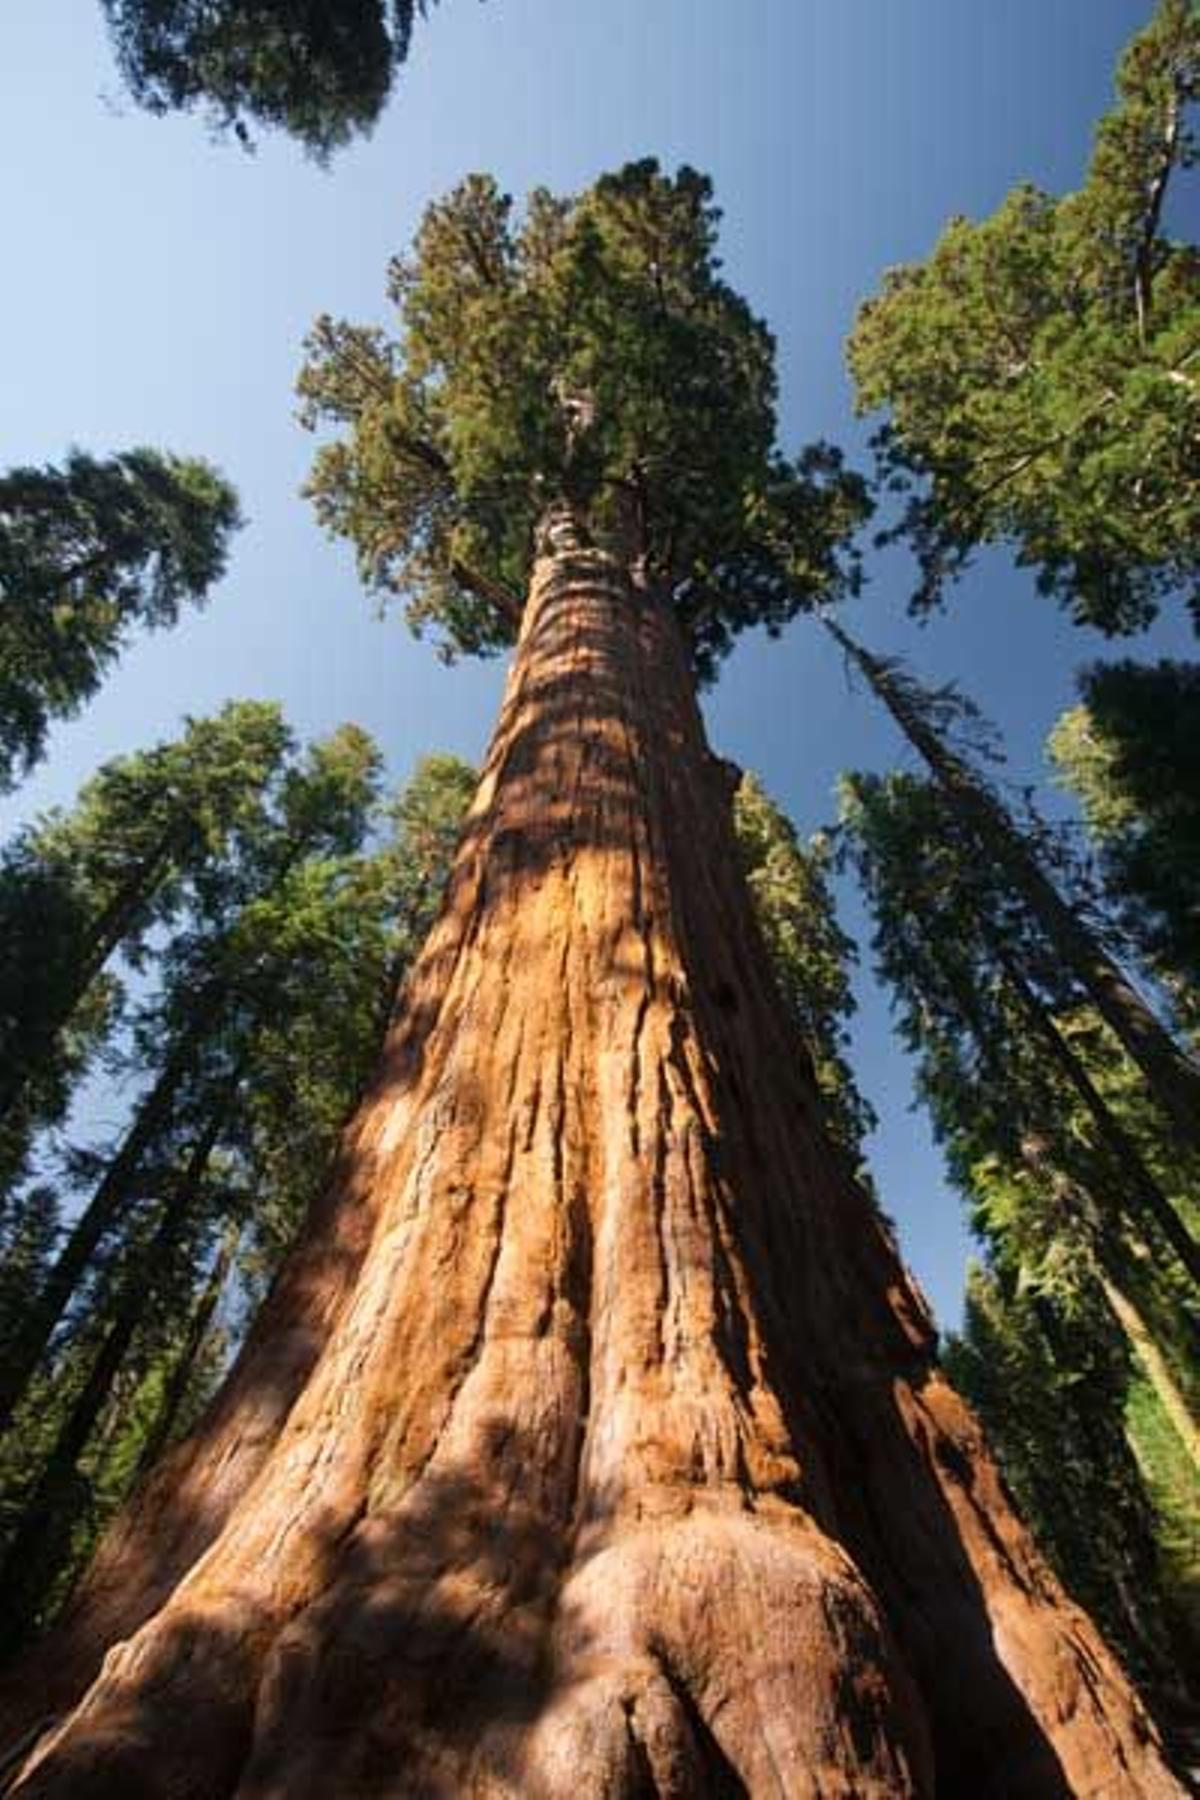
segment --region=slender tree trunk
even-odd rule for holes
[[[177,819],[163,830],[155,846],[128,876],[101,911],[93,927],[83,968],[83,979],[77,999],[100,971],[112,953],[141,917],[165,878],[179,850],[180,843],[186,830],[186,822]]]
[[[1143,1469],[1126,1430],[1122,1433],[1135,1480],[1141,1485],[1142,1505],[1124,1512],[1122,1555],[1109,1554],[1105,1559],[1104,1580],[1112,1582],[1128,1638],[1141,1652],[1143,1681],[1149,1675],[1157,1701],[1171,1712],[1177,1712],[1179,1680],[1175,1648],[1163,1617],[1154,1577],[1158,1561],[1158,1548],[1153,1529],[1154,1511],[1145,1490]],[[1110,1467],[1115,1448],[1092,1404],[1073,1402],[1074,1429],[1081,1433],[1085,1458],[1099,1471]],[[1035,1331],[1042,1337],[1051,1362],[1061,1369],[1070,1368],[1074,1353],[1053,1305],[1040,1300],[1034,1306]]]
[[[244,1229],[241,1221],[234,1219],[227,1227],[203,1290],[192,1312],[185,1340],[165,1385],[163,1396],[139,1459],[135,1479],[140,1479],[154,1466],[175,1433],[180,1413],[192,1387],[201,1356],[209,1340],[210,1331],[232,1269]]]
[[[1134,1221],[1141,1226],[1151,1219],[1195,1283],[1200,1286],[1200,1250],[1175,1207],[1151,1174],[1137,1148],[1096,1087],[1082,1060],[1076,1055],[1055,1022],[1034,993],[1000,938],[991,931],[982,915],[978,915],[982,929],[1033,1030],[1080,1099],[1093,1122],[1098,1138],[1129,1186],[1123,1210],[1129,1215],[1131,1199],[1135,1205]]]
[[[1030,1174],[1057,1197],[1071,1215],[1083,1220],[1093,1272],[1112,1320],[1149,1381],[1191,1460],[1200,1471],[1200,1431],[1192,1408],[1174,1376],[1152,1328],[1134,1298],[1122,1264],[1123,1258],[1105,1209],[1093,1193],[1055,1167],[1039,1142],[1024,1136],[1021,1147],[1022,1158]]]
[[[539,564],[505,704],[448,898],[392,1033],[386,1072],[348,1141],[342,1188],[323,1206],[200,1441],[204,1460],[167,1459],[209,1546],[162,1601],[30,1756],[12,1791],[26,1799],[140,1791],[257,1800],[327,1796],[904,1796],[1177,1795],[1146,1718],[1092,1626],[1054,1583],[1010,1509],[973,1421],[933,1366],[934,1332],[874,1210],[826,1142],[804,1060],[776,1000],[738,870],[725,781],[704,743],[681,643],[667,610],[632,591],[617,561],[561,539]],[[180,1512],[162,1490],[168,1532],[147,1548],[118,1533],[127,1579],[178,1553]],[[68,1630],[57,1639],[57,1705],[81,1667]],[[74,1616],[96,1658],[103,1602]],[[44,1697],[11,1708],[14,1737]],[[114,1562],[101,1575],[113,1626]]]
[[[208,1000],[173,1047],[154,1084],[142,1100],[126,1136],[87,1205],[73,1227],[40,1292],[33,1297],[19,1329],[14,1333],[0,1371],[0,1429],[6,1429],[99,1246],[116,1225],[129,1201],[145,1153],[171,1116],[180,1088],[187,1077],[206,1029],[211,1023],[218,1001]]]
[[[1085,1233],[1096,1275],[1110,1312],[1195,1461],[1200,1440],[1196,1421],[1148,1322],[1131,1296],[1122,1269],[1118,1245],[1122,1227],[1120,1216],[1129,1206],[1115,1207],[1055,1164],[1040,1138],[1017,1126],[1020,1159],[1038,1187],[1053,1194],[1068,1217]],[[1138,1195],[1147,1184],[1165,1208],[1169,1204],[1057,1027],[996,937],[989,935],[990,946],[1034,1031],[1049,1048],[1051,1059],[1085,1101],[1106,1147],[1115,1154],[1117,1167]],[[954,1002],[976,1045],[989,1079],[1002,1090],[1006,1078],[972,997],[940,958],[917,910],[924,947],[954,991]],[[977,924],[987,933],[986,923],[975,907]],[[1151,1216],[1157,1217],[1158,1207],[1150,1207]]]
[[[1106,1268],[1099,1271],[1099,1279],[1108,1305],[1181,1442],[1195,1469],[1200,1473],[1200,1427],[1186,1398],[1175,1379],[1149,1325],[1124,1285],[1113,1278]]]
[[[1179,1215],[1146,1166],[1139,1151],[1116,1118],[997,932],[992,928],[984,908],[972,899],[970,908],[977,927],[1000,968],[1036,1039],[1046,1047],[1050,1060],[1083,1103],[1098,1136],[1128,1188],[1114,1203],[1084,1190],[1072,1179],[1066,1184],[1087,1203],[1071,1209],[1093,1236],[1098,1232],[1108,1235],[1119,1229],[1121,1215],[1139,1228],[1152,1218],[1194,1280],[1200,1281],[1200,1252]],[[938,951],[918,905],[912,910],[928,956],[953,992],[954,1004],[974,1041],[989,1080],[1003,1093],[1007,1075],[970,991]],[[1059,1174],[1044,1157],[1033,1171],[1040,1181]],[[1030,1167],[1025,1135],[1021,1135],[1022,1157]]]
[[[871,687],[929,767],[984,851],[1004,868],[1067,967],[1071,969],[1134,1062],[1181,1145],[1191,1153],[1200,1152],[1200,1067],[1182,1051],[1133,986],[1044,874],[1004,810],[916,712],[888,676],[887,670],[830,617],[823,617],[824,626],[863,673]]]
[[[40,1047],[31,1055],[0,1069],[0,1123],[16,1110],[41,1072],[60,1032],[66,1027],[104,966],[147,907],[168,872],[176,827],[165,832],[158,846],[122,884],[95,920],[69,990],[63,995],[56,1017],[25,1021],[13,1034]]]
[[[144,1257],[124,1277],[99,1350],[80,1391],[69,1409],[0,1565],[0,1617],[4,1618],[10,1643],[33,1621],[59,1565],[77,1515],[80,1487],[77,1465],[108,1402],[135,1335],[155,1295],[157,1283],[188,1222],[225,1117],[218,1111],[205,1129],[171,1191]]]
[[[86,956],[82,963],[80,980],[70,1002],[72,1012],[117,947],[142,917],[168,873],[180,834],[178,825],[173,825],[163,833],[156,847],[128,877],[101,912],[92,929]],[[69,1017],[69,1011],[59,1021],[60,1027]]]
[[[0,1614],[10,1643],[35,1619],[75,1524],[81,1491],[77,1465],[111,1396],[115,1383],[173,1252],[188,1223],[226,1113],[218,1108],[201,1134],[171,1192],[146,1251],[124,1276],[92,1367],[69,1409],[0,1565]]]

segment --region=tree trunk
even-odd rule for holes
[[[1047,1049],[1051,1061],[1083,1104],[1123,1183],[1114,1188],[1115,1199],[1082,1190],[1078,1183],[1059,1174],[1047,1157],[1032,1171],[1040,1182],[1051,1179],[1085,1201],[1067,1205],[1068,1214],[1080,1218],[1094,1239],[1120,1234],[1122,1216],[1140,1230],[1149,1218],[1155,1222],[1187,1272],[1200,1284],[1200,1251],[1175,1208],[1145,1164],[1138,1149],[1091,1080],[1088,1071],[1030,985],[1021,967],[989,920],[986,908],[972,892],[968,903],[976,926],[1034,1034]],[[966,984],[932,939],[919,903],[910,910],[932,965],[950,988],[959,1016],[973,1039],[984,1070],[1000,1092],[1006,1091],[1006,1073],[995,1043]],[[1026,1134],[1018,1129],[1023,1160],[1030,1166]]]
[[[202,1354],[209,1342],[211,1327],[235,1261],[244,1228],[242,1221],[235,1218],[227,1227],[203,1290],[192,1311],[184,1343],[172,1367],[158,1408],[137,1465],[136,1477],[140,1479],[153,1467],[176,1432],[178,1419],[191,1389]]]
[[[91,931],[86,957],[81,966],[80,980],[71,1000],[71,1011],[77,1005],[118,946],[134,928],[165,880],[177,851],[177,844],[186,829],[186,823],[175,822],[164,831],[156,847],[126,879],[102,910]],[[70,1014],[65,1011],[58,1024],[65,1024]]]
[[[14,1736],[36,1715],[44,1675],[66,1716],[40,1740],[11,1791],[24,1799],[143,1792],[245,1800],[329,1796],[866,1796],[1178,1794],[1143,1712],[1093,1628],[1047,1573],[1009,1507],[973,1421],[932,1365],[935,1334],[875,1212],[824,1139],[816,1096],[775,996],[737,867],[726,782],[705,747],[680,639],[668,611],[632,590],[616,560],[561,539],[539,563],[504,708],[447,900],[391,1033],[386,1071],[347,1142],[342,1186],[320,1209],[191,1457],[168,1458],[152,1543],[118,1532],[94,1600],[25,1674]],[[66,1688],[142,1610],[114,1599],[122,1574],[157,1610],[111,1655],[81,1703]],[[183,1540],[208,1552],[181,1571]]]
[[[22,1101],[51,1056],[56,1041],[118,945],[132,929],[162,883],[170,865],[172,838],[177,827],[167,831],[156,850],[126,879],[101,912],[91,928],[69,991],[65,994],[55,1016],[24,1020],[14,1027],[14,1038],[38,1045],[33,1054],[0,1070],[0,1122],[8,1118]]]
[[[83,1495],[77,1465],[108,1402],[128,1351],[154,1297],[156,1283],[186,1227],[225,1117],[219,1109],[201,1136],[168,1197],[162,1216],[144,1255],[124,1275],[99,1348],[82,1387],[68,1409],[43,1468],[26,1503],[0,1566],[0,1612],[10,1644],[28,1631],[63,1560]]]
[[[1153,1523],[1155,1515],[1144,1485],[1144,1473],[1127,1429],[1121,1433],[1134,1481],[1140,1485],[1140,1505],[1122,1508],[1119,1550],[1109,1542],[1101,1576],[1115,1591],[1116,1603],[1109,1599],[1107,1605],[1122,1614],[1127,1643],[1136,1645],[1141,1664],[1141,1677],[1155,1697],[1161,1720],[1180,1714],[1180,1682],[1176,1646],[1164,1621],[1156,1577],[1159,1554]],[[1098,1471],[1112,1467],[1115,1446],[1092,1402],[1072,1397],[1073,1431],[1081,1435],[1085,1459]],[[1034,1301],[1034,1330],[1044,1341],[1051,1362],[1062,1370],[1070,1369],[1074,1357],[1070,1336],[1064,1333],[1055,1305],[1040,1297]],[[1077,1520],[1087,1532],[1092,1524]]]
[[[1122,1209],[1138,1228],[1152,1221],[1193,1281],[1200,1287],[1200,1250],[1176,1208],[1154,1178],[1136,1146],[1095,1085],[1082,1059],[1077,1056],[1048,1011],[1040,1002],[997,933],[992,932],[985,917],[978,912],[979,925],[1034,1031],[1046,1047],[1049,1055],[1082,1102],[1093,1123],[1099,1143],[1108,1151],[1128,1188]],[[1117,1209],[1105,1205],[1102,1213],[1106,1216]]]
[[[1187,1398],[1177,1382],[1151,1328],[1130,1294],[1126,1285],[1116,1280],[1106,1268],[1101,1268],[1098,1277],[1110,1311],[1120,1327],[1193,1466],[1200,1476],[1200,1427]]]
[[[1152,1329],[1131,1294],[1122,1269],[1122,1212],[1129,1214],[1128,1202],[1119,1207],[1057,1166],[1043,1136],[1018,1126],[1014,1132],[1022,1163],[1038,1188],[1051,1193],[1064,1215],[1084,1232],[1097,1281],[1113,1319],[1124,1336],[1193,1460],[1199,1464],[1200,1430]],[[1145,1205],[1142,1189],[1148,1186],[1165,1208],[1172,1210],[1077,1057],[995,934],[989,933],[982,912],[971,907],[1033,1031],[1048,1048],[1052,1062],[1062,1070],[1098,1126],[1101,1141],[1115,1156],[1118,1168]],[[954,987],[954,998],[990,1079],[1003,1086],[1004,1072],[969,993],[963,991],[949,968],[942,967],[943,976]],[[922,930],[925,947],[937,963],[936,948]],[[1185,1312],[1178,1321],[1187,1332],[1190,1322]],[[1158,1207],[1150,1206],[1150,1216],[1158,1218]]]
[[[1007,814],[908,703],[880,663],[852,639],[832,618],[825,616],[822,623],[856,665],[957,808],[983,850],[1004,868],[1066,966],[1071,969],[1141,1073],[1181,1146],[1191,1153],[1200,1152],[1200,1067],[1184,1053],[1105,950],[1066,903],[1034,859]]]
[[[1124,1265],[1127,1253],[1096,1195],[1054,1166],[1041,1143],[1027,1136],[1022,1141],[1022,1156],[1029,1173],[1053,1194],[1068,1215],[1084,1221],[1090,1263],[1112,1322],[1120,1332],[1180,1438],[1182,1446],[1200,1473],[1200,1427],[1186,1395],[1178,1384],[1153,1329],[1133,1295]]]
[[[40,1292],[33,1297],[19,1329],[14,1334],[0,1369],[0,1429],[6,1429],[26,1392],[51,1339],[102,1241],[115,1226],[128,1202],[145,1153],[171,1116],[179,1090],[191,1068],[199,1045],[220,1001],[209,998],[173,1047],[152,1088],[146,1094],[123,1141],[88,1204],[75,1223]]]
[[[1019,1126],[1014,1130],[1022,1163],[1038,1187],[1052,1195],[1065,1216],[1084,1232],[1096,1278],[1114,1322],[1124,1336],[1193,1461],[1200,1467],[1200,1429],[1151,1327],[1132,1296],[1122,1268],[1122,1212],[1129,1215],[1129,1204],[1116,1205],[1056,1165],[1044,1137]],[[1152,1218],[1159,1219],[1160,1208],[1165,1208],[1183,1232],[1182,1225],[1072,1049],[979,909],[973,903],[971,909],[1035,1035],[1047,1046],[1051,1058],[1086,1105],[1102,1143],[1114,1155],[1117,1167]],[[974,1040],[988,1078],[1002,1088],[1006,1076],[972,997],[937,953],[918,909],[915,916],[927,952],[951,988],[961,1017]],[[1176,1323],[1192,1336],[1189,1315],[1181,1310]],[[1130,1616],[1139,1635],[1146,1636],[1135,1611]],[[1159,1204],[1147,1203],[1146,1189]]]

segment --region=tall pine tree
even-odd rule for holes
[[[1174,1038],[1081,909],[1064,896],[1038,852],[1037,844],[1020,828],[1001,795],[955,747],[946,727],[974,714],[974,707],[955,690],[929,691],[897,664],[872,655],[833,619],[826,616],[824,624],[928,766],[957,823],[973,840],[978,858],[1002,872],[1066,969],[1070,972],[1139,1070],[1183,1154],[1200,1154],[1200,1062]],[[1182,1262],[1200,1283],[1200,1249],[1188,1232],[1178,1230],[1164,1213],[1160,1221]]]
[[[1139,1667],[1169,1689],[1172,1655],[1156,1580],[1156,1552],[1136,1441],[1123,1442],[1123,1409],[1134,1376],[1145,1379],[1195,1478],[1200,1471],[1200,1393],[1193,1378],[1199,1316],[1194,1291],[1159,1239],[1156,1204],[1165,1200],[1195,1226],[1198,1170],[1180,1169],[1119,1050],[1087,1010],[998,869],[986,865],[939,790],[912,777],[856,777],[844,784],[844,830],[872,906],[879,971],[896,996],[904,1037],[918,1059],[918,1087],[989,1254],[990,1272],[972,1281],[966,1345],[955,1362],[995,1436],[1023,1500],[1069,1585],[1094,1607]],[[1064,1462],[1054,1458],[1055,1409],[1069,1394],[1077,1430]],[[1042,1400],[1025,1404],[1042,1381]]]
[[[276,706],[248,702],[228,704],[216,717],[189,721],[180,739],[107,762],[85,785],[73,809],[52,814],[16,836],[0,858],[0,1138],[5,1147],[5,1172],[10,1180],[31,1130],[60,1118],[80,1071],[82,1041],[95,1041],[98,1026],[112,1023],[115,956],[136,967],[152,932],[170,927],[189,897],[189,884],[208,861],[219,858],[238,819],[254,809],[288,749],[289,737]]]

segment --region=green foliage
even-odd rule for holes
[[[1066,1583],[1101,1617],[1134,1664],[1166,1680],[1169,1668],[1164,1522],[1142,1478],[1138,1445],[1123,1440],[1125,1403],[1147,1350],[1195,1416],[1200,1399],[1193,1373],[1199,1320],[1193,1287],[1161,1241],[1158,1212],[1142,1201],[1150,1182],[1195,1229],[1200,1171],[1182,1166],[1132,1065],[1067,976],[999,868],[989,865],[943,793],[927,780],[852,776],[843,783],[843,830],[872,908],[877,969],[894,994],[904,1041],[917,1060],[917,1088],[988,1256],[988,1268],[972,1277],[964,1335],[951,1355],[952,1371],[979,1408],[1025,1509]]]
[[[84,917],[80,955],[91,962],[120,944],[126,957],[136,963],[144,953],[149,932],[168,924],[187,899],[189,885],[208,864],[220,862],[230,837],[259,816],[264,788],[279,775],[292,748],[292,739],[274,702],[230,702],[211,718],[188,719],[180,737],[109,761],[85,784],[72,811],[47,814],[18,839],[19,858],[42,883],[70,884],[73,899]]]
[[[945,1358],[949,1376],[984,1418],[991,1442],[1025,1517],[1036,1527],[1039,1543],[1070,1590],[1125,1653],[1133,1669],[1152,1681],[1170,1652],[1156,1592],[1159,1582],[1156,1525],[1126,1433],[1124,1415],[1130,1383],[1128,1356],[1093,1295],[1046,1296],[1015,1281],[1009,1273],[995,1275],[975,1265],[969,1270],[963,1332],[947,1343]]]
[[[98,975],[80,992],[80,959],[87,928],[83,897],[64,868],[43,861],[33,848],[29,836],[22,834],[0,854],[0,1193],[10,1193],[25,1173],[30,1149],[38,1130],[61,1119],[74,1088],[113,1028],[120,1011],[121,985],[112,976]]]
[[[953,219],[928,260],[888,271],[880,294],[862,306],[848,348],[861,410],[887,408],[890,418],[879,439],[883,477],[908,498],[901,528],[917,552],[923,576],[913,606],[928,608],[981,544],[1007,541],[1076,619],[1114,634],[1144,627],[1166,595],[1185,588],[1200,624],[1200,489],[1195,452],[1200,420],[1200,260],[1194,247],[1166,237],[1163,206],[1171,177],[1197,160],[1190,113],[1200,92],[1200,10],[1193,0],[1161,0],[1151,22],[1129,47],[1119,68],[1117,106],[1101,123],[1088,176],[1081,190],[1058,201],[1027,184],[1014,189],[989,219]]]
[[[6,1644],[14,1645],[29,1626],[58,1607],[103,1525],[136,1472],[140,1451],[155,1423],[162,1376],[180,1352],[192,1289],[223,1201],[219,1170],[206,1175],[195,1152],[153,1171],[165,1207],[156,1221],[147,1206],[129,1222],[121,1252],[96,1271],[88,1306],[76,1313],[52,1364],[39,1375],[21,1412],[19,1428],[0,1443],[0,1536],[6,1547],[0,1574]]]
[[[579,519],[621,543],[638,578],[673,603],[687,632],[697,670],[709,677],[739,630],[757,622],[776,632],[803,606],[853,585],[856,572],[843,547],[867,511],[864,487],[829,446],[814,446],[790,462],[774,446],[774,347],[769,332],[719,276],[716,210],[708,180],[685,166],[671,179],[649,161],[632,164],[570,200],[535,191],[521,219],[490,177],[474,175],[426,212],[411,256],[394,260],[389,277],[398,335],[321,317],[310,334],[299,387],[306,425],[329,424],[337,435],[318,449],[308,489],[323,525],[354,543],[365,584],[382,596],[403,593],[411,627],[437,626],[444,653],[486,653],[514,640],[538,524],[550,503],[566,499]]]
[[[282,129],[296,138],[319,161],[373,125],[384,107],[395,73],[406,58],[415,15],[426,10],[421,0],[296,0],[100,0],[123,77],[136,103],[156,113],[202,106],[218,130],[231,129],[247,145],[255,128]]]
[[[256,964],[270,991],[270,1004],[256,1006],[252,1075],[242,1091],[239,1147],[248,1172],[247,1188],[258,1197],[252,1210],[249,1254],[259,1277],[271,1272],[325,1175],[341,1128],[377,1061],[384,1024],[399,985],[432,924],[476,781],[474,771],[451,755],[422,758],[409,782],[384,810],[384,839],[374,851],[309,863],[290,874],[284,886],[247,910],[239,921],[240,957]]]
[[[16,836],[0,857],[0,1179],[14,1179],[31,1130],[59,1119],[78,1078],[120,1014],[121,983],[106,968],[117,951],[132,966],[143,961],[150,934],[170,926],[188,899],[189,886],[208,863],[221,858],[228,836],[260,803],[262,790],[281,765],[290,743],[277,706],[231,702],[213,719],[190,720],[179,739],[108,762],[87,782],[70,812],[53,812]]]
[[[1072,1245],[1067,1264],[1109,1231],[1133,1226],[1143,1242],[1156,1242],[1156,1215],[1145,1210],[1116,1136],[1104,1130],[1105,1112],[1117,1121],[1144,1171],[1167,1187],[1184,1212],[1192,1210],[1197,1172],[1179,1159],[1134,1068],[1060,960],[1000,866],[990,863],[946,796],[930,781],[898,775],[844,777],[842,791],[843,844],[855,864],[872,910],[876,969],[895,996],[903,1041],[918,1058],[917,1087],[946,1146],[954,1179],[975,1198],[982,1169],[989,1198],[979,1203],[973,1221],[986,1238],[1013,1244],[1025,1228],[1000,1203],[1005,1181],[1047,1192],[1035,1211],[1042,1242],[1025,1245],[1026,1273],[1044,1279],[1062,1258],[1057,1247],[1065,1234]],[[1080,1204],[1081,1193],[1099,1201],[1099,1213]]]
[[[857,1089],[849,1061],[848,1020],[855,1008],[849,970],[857,959],[857,948],[839,926],[829,880],[831,853],[827,840],[819,835],[802,847],[792,824],[769,798],[754,774],[744,774],[734,797],[734,824],[740,854],[758,923],[765,939],[782,1000],[809,1051],[830,1132],[856,1171],[864,1170],[864,1139],[876,1122],[874,1112]]]
[[[21,1314],[30,1293],[40,1286],[48,1269],[61,1226],[57,1196],[50,1186],[38,1184],[19,1198],[9,1197],[0,1208],[0,1355]]]
[[[415,958],[434,920],[478,782],[477,772],[452,754],[436,753],[420,758],[411,777],[387,810],[387,837],[378,859],[392,907],[398,960],[405,967]]]
[[[348,724],[281,770],[271,788],[238,821],[225,856],[206,865],[195,878],[189,915],[158,956],[159,990],[144,1003],[133,1026],[132,1069],[150,1073],[166,1066],[176,1045],[188,1046],[187,1076],[174,1102],[169,1133],[182,1128],[189,1139],[216,1110],[222,1123],[213,1151],[253,1156],[254,1111],[271,1091],[291,1111],[296,1156],[309,1152],[313,1116],[340,1124],[363,1073],[352,1054],[362,1035],[365,1004],[369,1029],[385,954],[386,901],[363,859],[364,842],[379,800],[380,756],[362,729]],[[331,1080],[339,1096],[331,1101],[324,1089]]]
[[[1062,716],[1051,737],[1051,752],[1063,779],[1079,797],[1090,834],[1098,846],[1107,890],[1139,952],[1170,993],[1182,1023],[1200,1030],[1200,665],[1163,661],[1150,667],[1127,662],[1094,665],[1081,676],[1083,704]]]
[[[62,468],[14,468],[0,479],[0,791],[11,787],[43,756],[49,720],[74,714],[95,691],[136,625],[154,629],[173,626],[184,603],[199,603],[224,572],[228,540],[241,521],[234,489],[209,465],[140,448],[103,460],[73,450]]]
[[[1155,1511],[1164,1583],[1193,1643],[1200,1644],[1200,1504],[1197,1500],[1195,1467],[1186,1454],[1151,1384],[1145,1378],[1133,1380],[1126,1395],[1124,1424]]]

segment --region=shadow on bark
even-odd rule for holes
[[[409,1794],[431,1800],[457,1796],[466,1766],[536,1800],[522,1780],[520,1742],[560,1678],[549,1645],[562,1566],[562,1524],[521,1499],[515,1477],[536,1451],[499,1422],[487,1430],[483,1462],[508,1476],[508,1485],[455,1471],[427,1471],[394,1509],[362,1514],[350,1528],[330,1526],[318,1548],[319,1569],[305,1587],[316,1595],[280,1629],[265,1626],[255,1609],[224,1593],[218,1608],[207,1604],[202,1579],[195,1584],[195,1598],[108,1655],[103,1673],[108,1695],[102,1729],[92,1729],[86,1698],[59,1745],[43,1739],[46,1762],[5,1793],[76,1800],[136,1800],[169,1793],[181,1800],[212,1800],[286,1793],[289,1799]]]
[[[1015,1595],[1042,1601],[1040,1574],[1018,1544],[1005,1542],[976,1486],[981,1440],[966,1450],[932,1417],[909,1429],[895,1397],[880,1383],[851,1395],[830,1394],[826,1429],[842,1516],[841,1539],[877,1594],[925,1702],[933,1739],[939,1792],[970,1794],[974,1800],[1037,1795],[1039,1800],[1067,1800],[1075,1792],[1045,1731],[1001,1660],[995,1635],[1014,1619],[996,1619],[963,1544],[963,1528],[943,1492],[945,1482],[957,1488],[989,1553],[1003,1564]],[[1083,1677],[1071,1667],[1065,1641],[1059,1654],[1064,1698],[1077,1677],[1086,1686],[1086,1648]],[[918,1410],[935,1375],[911,1383]],[[1010,1638],[1009,1651],[1022,1649],[1019,1626]],[[1041,1679],[1049,1675],[1041,1645]],[[1068,1623],[1059,1612],[1057,1625],[1065,1632]]]

